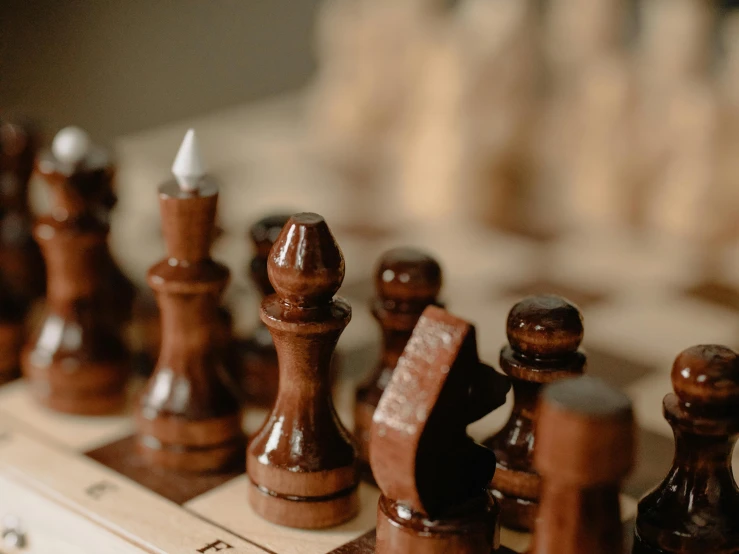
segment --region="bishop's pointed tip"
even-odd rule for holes
[[[177,154],[172,167],[172,171],[180,188],[184,191],[192,191],[197,190],[199,182],[206,173],[196,133],[194,129],[189,129],[185,136]]]

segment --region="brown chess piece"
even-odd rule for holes
[[[639,502],[633,553],[638,554],[726,554],[739,552],[739,489],[732,473],[731,459],[739,434],[739,357],[731,349],[716,345],[701,345],[686,349],[675,360],[671,373],[674,392],[664,398],[662,412],[674,431],[676,451],[673,465],[664,481]]]
[[[32,230],[33,225],[28,200],[28,187],[33,170],[39,141],[36,132],[32,126],[16,121],[0,119],[0,270],[5,276],[5,282],[10,296],[14,297],[23,309],[27,310],[31,302],[44,294],[46,281],[44,264],[38,245],[33,239]]]
[[[623,554],[623,536],[619,500],[620,484],[632,468],[634,456],[635,426],[631,403],[627,396],[593,377],[583,376],[572,379],[567,379],[548,386],[541,395],[536,426],[535,464],[541,476],[541,495],[531,554]]]
[[[512,308],[507,318],[507,333],[509,344],[502,349],[500,356],[501,369],[511,378],[514,394],[514,404],[512,414],[503,429],[484,443],[496,453],[498,465],[492,484],[493,491],[501,504],[501,520],[503,525],[513,529],[532,530],[536,514],[540,483],[540,479],[533,466],[533,453],[535,446],[535,410],[541,387],[545,384],[582,373],[586,362],[585,356],[578,348],[583,336],[582,317],[578,309],[563,298],[556,296],[544,295],[525,298]]]
[[[159,203],[167,256],[148,270],[147,280],[157,297],[161,314],[162,342],[157,364],[140,398],[136,414],[138,450],[147,463],[174,470],[203,473],[230,469],[243,462],[244,439],[241,427],[241,409],[238,396],[229,383],[219,336],[219,300],[229,278],[229,269],[209,257],[219,189],[204,173],[194,132],[188,131],[172,170],[178,180],[164,183],[159,189]]]
[[[355,414],[355,436],[358,444],[360,464],[364,473],[369,473],[369,440],[373,414],[416,324],[424,309],[431,304],[438,304],[437,297],[442,285],[442,273],[438,262],[431,256],[412,248],[396,248],[386,252],[381,256],[375,274],[375,283],[377,295],[372,304],[372,313],[381,326],[383,340],[380,361],[368,379],[357,391]]]
[[[495,453],[470,439],[465,427],[504,404],[510,385],[505,377],[478,360],[475,327],[436,306],[429,306],[422,314],[388,384],[375,412],[371,429],[370,456],[372,470],[382,494],[378,503],[376,553],[381,554],[429,553],[489,554],[499,546],[499,506],[487,488],[496,468]]]
[[[344,278],[344,258],[325,220],[318,214],[302,213],[290,217],[268,255],[268,275],[276,293],[262,300],[260,316],[272,335],[279,360],[279,390],[271,412],[260,431],[253,438],[247,452],[247,472],[251,480],[249,500],[254,510],[267,520],[290,527],[317,528],[334,526],[355,516],[358,510],[356,450],[349,433],[342,425],[335,411],[331,394],[331,360],[337,341],[351,318],[351,308],[343,298],[334,297]]]
[[[119,410],[124,404],[126,383],[129,372],[129,357],[118,330],[105,318],[105,306],[100,303],[108,227],[84,202],[84,189],[91,182],[103,178],[108,168],[91,152],[89,142],[81,130],[67,128],[57,135],[51,152],[39,161],[38,171],[48,184],[52,198],[50,214],[39,218],[34,228],[34,235],[41,248],[48,270],[46,310],[35,332],[23,350],[21,364],[34,396],[45,405],[57,411],[90,415],[108,413]]]
[[[251,337],[242,344],[243,365],[241,379],[241,383],[247,399],[253,404],[271,406],[277,394],[278,384],[278,369],[277,356],[272,337],[267,327],[260,320]],[[267,265],[270,250],[290,216],[282,213],[262,218],[250,227],[249,235],[254,247],[254,255],[250,261],[249,270],[250,277],[263,298],[274,293],[274,289],[269,281]]]
[[[24,340],[24,308],[17,298],[11,294],[2,274],[0,274],[0,385],[16,378],[20,375],[20,354]]]

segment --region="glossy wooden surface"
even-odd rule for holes
[[[279,371],[277,361],[277,355],[270,332],[260,319],[250,338],[240,345],[243,366],[240,378],[242,387],[250,403],[271,407],[277,395]],[[282,228],[291,216],[283,214],[277,214],[262,218],[250,227],[249,234],[254,253],[249,265],[249,276],[263,298],[273,294],[274,290],[269,280],[267,266],[269,253]]]
[[[595,378],[583,376],[558,382],[547,387],[541,396],[536,427],[537,444],[535,452],[535,465],[541,476],[541,495],[531,554],[623,554],[623,538],[619,502],[620,484],[630,470],[634,460],[635,424],[630,400],[623,394]]]
[[[729,348],[716,345],[702,345],[688,348],[677,357],[672,368],[672,381],[674,392],[667,395],[663,403],[664,416],[673,428],[676,451],[673,465],[663,482],[639,502],[635,533],[634,554],[670,553],[689,554],[694,552],[724,554],[739,552],[739,491],[731,467],[731,457],[739,435],[739,356]]]
[[[348,432],[340,422],[334,407],[331,392],[330,363],[337,341],[351,318],[351,308],[341,297],[334,297],[344,278],[344,258],[324,218],[316,214],[302,213],[292,216],[280,233],[269,254],[268,275],[276,293],[263,300],[260,316],[273,337],[279,364],[279,386],[276,401],[264,425],[251,441],[247,453],[247,472],[251,481],[249,500],[254,510],[267,520],[290,527],[317,528],[334,526],[355,516],[358,510],[356,448]]]
[[[216,186],[205,180],[198,192],[183,193],[174,182],[166,183],[159,188],[160,209],[168,256],[149,270],[146,280],[156,293],[161,312],[162,342],[156,367],[141,396],[137,410],[137,441],[140,455],[153,465],[182,471],[199,472],[214,472],[232,469],[242,458],[244,439],[240,424],[241,408],[237,393],[231,385],[224,365],[222,342],[219,338],[218,308],[221,294],[229,279],[229,269],[211,259],[210,249],[218,195]]]
[[[370,460],[374,476],[383,494],[378,510],[377,553],[442,552],[488,553],[497,546],[499,509],[486,488],[495,470],[495,456],[492,451],[474,442],[466,433],[467,426],[503,404],[510,385],[505,377],[478,360],[475,327],[440,308],[430,305],[422,314],[375,412],[371,431]]]
[[[51,409],[71,413],[93,415],[115,412],[123,407],[126,382],[129,374],[129,357],[118,328],[108,319],[102,293],[106,265],[108,226],[93,205],[86,201],[88,191],[106,188],[112,170],[106,166],[92,171],[81,168],[70,173],[61,171],[52,157],[39,163],[38,169],[48,186],[52,201],[50,214],[39,218],[34,227],[34,236],[42,249],[48,272],[47,295],[44,314],[22,352],[22,368],[36,398]]]
[[[431,304],[438,304],[438,296],[442,283],[442,273],[439,263],[428,254],[413,248],[394,248],[384,253],[380,258],[375,271],[376,296],[371,307],[373,316],[379,323],[382,334],[381,356],[376,366],[365,383],[359,387],[356,397],[355,422],[355,437],[358,443],[360,463],[365,471],[369,469],[369,440],[373,414],[417,322],[424,309]]]
[[[532,530],[538,507],[540,480],[533,466],[533,452],[535,447],[536,406],[541,387],[545,384],[582,373],[585,366],[585,356],[578,348],[583,336],[583,323],[579,309],[560,296],[541,295],[528,297],[517,303],[509,312],[506,330],[509,344],[502,349],[500,356],[500,368],[511,378],[514,394],[514,406],[508,422],[498,433],[484,442],[496,453],[498,466],[491,485],[495,495],[501,503],[501,518],[504,526],[520,530]]]

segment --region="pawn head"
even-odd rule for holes
[[[379,261],[375,277],[377,292],[380,297],[403,301],[422,300],[433,301],[439,293],[442,285],[442,274],[440,265],[433,257],[419,250],[412,248],[403,247],[391,249],[383,254]]]
[[[513,349],[526,355],[545,357],[559,356],[576,351],[582,340],[584,330],[582,316],[577,307],[560,296],[552,295],[529,296],[514,305],[509,313],[507,321],[507,337]]]
[[[269,279],[277,294],[289,303],[299,305],[317,305],[330,300],[339,289],[343,281],[345,270],[344,257],[335,239],[323,217],[314,213],[299,213],[291,217],[282,229],[270,252],[267,266]]]
[[[736,352],[727,347],[718,345],[699,345],[688,348],[678,355],[672,367],[671,378],[674,392],[683,403],[700,408],[719,409],[737,405],[739,401],[739,358]]]

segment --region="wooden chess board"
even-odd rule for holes
[[[158,229],[157,184],[167,177],[169,166],[186,127],[197,126],[207,159],[224,184],[218,212],[224,232],[213,255],[229,264],[234,278],[227,296],[239,334],[246,335],[256,320],[257,297],[246,280],[245,264],[250,252],[244,237],[248,224],[272,210],[316,211],[325,216],[345,254],[347,275],[341,292],[353,305],[353,318],[338,345],[341,364],[336,400],[343,422],[351,429],[353,389],[376,360],[379,332],[368,311],[374,261],[388,246],[411,245],[427,249],[441,261],[444,271],[443,299],[450,311],[476,324],[481,359],[496,366],[509,308],[524,294],[546,291],[560,293],[579,305],[584,315],[588,371],[625,391],[633,401],[639,426],[637,463],[624,489],[623,519],[634,517],[636,500],[666,474],[673,455],[671,430],[662,417],[661,399],[670,389],[669,370],[676,354],[689,345],[711,342],[739,347],[739,258],[732,247],[714,256],[712,278],[706,277],[700,251],[670,238],[637,236],[615,230],[587,235],[544,237],[492,230],[459,218],[452,221],[406,221],[389,188],[380,187],[362,200],[318,161],[302,128],[300,103],[290,99],[257,108],[243,108],[124,139],[119,143],[121,196],[112,236],[113,250],[130,276],[141,283],[146,269],[164,253]],[[263,521],[252,512],[247,501],[247,477],[243,474],[197,477],[150,470],[139,463],[132,448],[133,422],[128,413],[106,418],[86,418],[53,414],[33,404],[22,381],[0,387],[0,527],[19,521],[26,538],[24,553],[121,552],[209,553],[221,551],[292,554],[371,552],[378,490],[364,483],[360,490],[362,508],[356,519],[331,530],[305,531],[285,528]],[[511,397],[506,407],[471,426],[470,433],[481,440],[499,428],[510,413]],[[528,546],[528,536],[503,530],[502,544],[521,553]],[[248,408],[244,424],[247,432],[255,431],[266,412]],[[735,472],[739,467],[739,455],[735,452]]]

